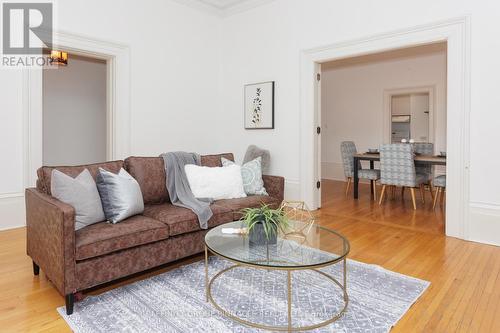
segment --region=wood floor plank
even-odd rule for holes
[[[408,311],[393,329],[393,332],[500,332],[500,247],[468,242],[444,236],[444,210],[440,207],[432,211],[432,201],[427,191],[425,205],[419,202],[414,212],[409,194],[402,198],[399,190],[393,200],[389,194],[381,207],[371,199],[369,186],[360,184],[360,196],[357,201],[352,198],[352,189],[348,196],[344,194],[346,183],[324,180],[322,184],[322,208],[314,213],[319,224],[332,228],[342,233],[349,239],[352,248],[348,258],[382,266],[393,271],[430,281],[431,285],[421,297]],[[70,332],[69,328],[55,309],[64,304],[64,300],[41,271],[39,276],[33,276],[30,258],[26,256],[26,228],[20,228],[0,232],[0,332]],[[87,294],[95,295],[128,283],[149,277],[201,259],[201,255],[173,263],[159,269],[94,290]],[[328,244],[323,244],[324,248],[333,247]]]
[[[474,288],[469,288],[469,290],[473,290],[471,295],[469,295],[469,300],[466,307],[465,306],[464,314],[460,320],[460,323],[458,331],[461,332],[467,332],[474,331],[470,326],[479,326],[479,321],[474,321],[473,318],[478,315],[481,315],[482,312],[477,312],[482,300],[486,298],[485,290],[490,276],[494,275],[495,273],[494,269],[483,269],[484,273],[480,277]],[[494,263],[494,252],[490,249],[487,260],[486,261],[485,266],[491,267],[491,264]]]
[[[475,281],[472,279],[478,275],[474,273],[477,268],[464,262],[464,263],[461,267],[460,278],[455,278],[450,285],[444,298],[443,306],[444,304],[448,311],[443,315],[440,310],[435,312],[429,323],[426,324],[425,329],[434,329],[437,331],[457,331],[460,321],[464,314],[465,307],[469,298],[468,293],[475,285],[471,284]],[[475,256],[473,254],[471,259],[475,262],[483,262],[487,254],[487,249],[481,249],[479,254]],[[469,284],[469,288],[465,287]]]
[[[420,326],[424,326],[432,322],[433,316],[441,317],[442,315],[440,311],[442,309],[451,315],[452,313],[447,306],[447,302],[449,302],[448,293],[456,279],[456,272],[463,268],[467,258],[472,252],[471,247],[465,247],[466,251],[463,257],[458,258],[454,258],[455,260],[447,270],[448,274],[441,274],[432,272],[425,277],[419,277],[431,282],[431,284],[420,300],[413,306],[416,311],[412,311],[405,315],[403,319],[406,328],[410,328],[417,331],[416,328]],[[404,329],[400,331],[404,333]]]
[[[446,330],[460,332],[460,327],[470,314],[469,311],[474,307],[476,302],[482,294],[481,289],[485,287],[481,282],[482,278],[488,274],[489,270],[485,270],[485,268],[489,263],[489,253],[488,249],[481,249],[481,255],[477,258],[476,265],[471,265],[472,267],[466,277],[462,281],[461,287],[460,289],[464,291],[453,316],[447,325]],[[475,274],[475,269],[484,272],[481,274]]]
[[[482,298],[482,303],[487,304],[482,310],[483,319],[477,332],[481,332],[494,331],[493,328],[495,320],[500,312],[500,260],[496,259],[495,262],[494,274],[492,274],[490,279],[485,289],[485,294]],[[495,331],[500,332],[500,327],[496,327]],[[500,320],[497,320],[496,323],[500,325]],[[471,324],[474,325],[475,321]]]
[[[469,323],[467,327],[463,323],[462,328],[462,332],[480,332],[482,331],[479,325],[481,322],[485,322],[485,325],[487,325],[485,318],[488,308],[493,286],[498,277],[500,270],[500,260],[495,260],[494,251],[491,256],[492,264],[492,269],[486,272],[487,279],[481,296],[476,298],[478,304]]]

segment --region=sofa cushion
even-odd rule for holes
[[[106,222],[97,223],[76,231],[75,235],[76,249],[76,260],[82,260],[95,257],[136,246],[153,242],[165,239],[169,237],[169,233],[168,228],[162,223],[146,216],[136,215],[125,220],[118,224],[113,224]]]
[[[241,218],[242,215],[241,212],[244,208],[255,208],[265,204],[269,205],[274,208],[279,208],[280,203],[277,199],[267,196],[256,195],[254,196],[249,196],[245,198],[229,199],[218,200],[214,202],[218,206],[222,206],[233,211],[233,220],[237,220]]]
[[[37,188],[42,192],[51,195],[51,180],[52,170],[56,169],[61,172],[73,178],[77,176],[83,171],[87,168],[95,181],[99,168],[102,168],[106,170],[114,173],[118,173],[123,166],[125,162],[121,161],[116,161],[92,164],[87,165],[71,166],[44,166],[38,169],[37,172],[38,177],[37,184]]]
[[[229,160],[234,162],[234,157],[232,153],[222,153],[224,154],[209,155],[205,155],[201,156],[201,161],[200,161],[202,166],[213,167],[222,167],[221,157],[223,157]]]
[[[191,210],[173,205],[169,203],[164,204],[146,206],[143,214],[166,224],[169,228],[169,234],[172,236],[200,230],[199,222],[197,217]],[[228,208],[212,204],[211,207],[213,215],[208,222],[208,227],[211,228],[221,224],[233,221],[233,213],[230,208]]]
[[[169,197],[166,186],[166,177],[164,161],[162,157],[130,157],[125,160],[125,169],[136,179],[140,186],[145,204],[155,204],[169,202]]]

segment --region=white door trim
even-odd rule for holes
[[[130,50],[128,46],[114,42],[101,40],[85,36],[64,32],[54,32],[53,40],[54,48],[66,51],[71,54],[76,54],[106,60],[107,64],[107,121],[108,125],[107,132],[107,160],[126,158],[130,153],[130,121],[131,117],[130,100]],[[42,114],[43,104],[42,81],[42,68],[31,68],[23,71],[23,118],[24,128],[23,132],[25,153],[24,160],[25,187],[34,186],[36,181],[36,170],[43,164],[42,155]]]
[[[447,62],[447,162],[446,235],[469,240],[469,152],[470,132],[469,128],[470,108],[470,20],[468,16],[415,27],[302,51],[301,58],[300,153],[300,196],[312,208],[318,208],[315,180],[317,176],[317,159],[314,158],[317,150],[317,143],[315,139],[316,116],[314,88],[316,64],[344,58],[439,42],[447,42],[448,47]]]
[[[384,90],[383,97],[384,102],[383,103],[383,143],[391,143],[391,135],[390,133],[392,128],[391,115],[391,106],[392,96],[399,95],[426,93],[429,95],[429,136],[428,141],[435,143],[436,134],[435,131],[435,116],[436,102],[435,95],[436,85],[430,85],[428,86],[413,87],[389,89]]]

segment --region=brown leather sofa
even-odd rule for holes
[[[68,314],[73,313],[74,293],[170,262],[202,252],[204,248],[204,236],[208,230],[201,230],[195,214],[189,210],[171,205],[166,188],[166,178],[163,159],[158,157],[130,157],[125,160],[88,165],[65,167],[41,167],[38,171],[37,188],[26,188],[27,253],[33,260],[34,275],[38,275],[40,267],[57,289],[66,299],[66,310]],[[55,168],[62,172],[74,177],[87,168],[95,178],[99,167],[117,173],[122,166],[138,181],[142,191],[145,207],[143,214],[132,217],[117,224],[102,222],[86,227],[75,232],[75,212],[73,207],[52,197],[50,191],[51,172]],[[246,198],[216,201],[212,205],[213,217],[208,221],[209,228],[238,219],[240,210],[246,207],[254,207],[264,203],[278,206],[284,198],[284,177],[264,176],[264,184],[270,196],[250,196]],[[202,156],[201,163],[205,166],[221,166],[220,156],[234,160],[232,153],[216,155]]]

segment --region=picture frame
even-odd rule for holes
[[[248,84],[244,86],[244,127],[249,130],[254,129],[274,129],[275,126],[274,121],[274,108],[275,98],[274,94],[275,90],[275,81],[267,81],[258,83]]]

